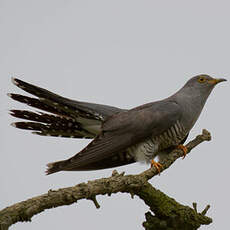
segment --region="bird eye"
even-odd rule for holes
[[[207,80],[206,79],[204,76],[202,76],[198,78],[198,82],[203,83]]]

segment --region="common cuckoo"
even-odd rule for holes
[[[47,112],[35,112],[24,110],[11,110],[11,115],[15,117],[24,119],[29,121],[12,123],[16,128],[32,130],[34,134],[46,136],[51,136],[93,139],[84,149],[69,159],[50,163],[47,166],[47,174],[51,174],[60,171],[96,170],[114,167],[132,163],[137,161],[150,163],[160,171],[160,164],[153,159],[157,156],[162,157],[171,150],[179,146],[183,149],[186,155],[186,148],[182,145],[198,118],[208,97],[216,84],[220,82],[226,81],[226,79],[217,79],[203,74],[191,78],[183,87],[170,97],[159,101],[149,103],[127,110],[105,105],[72,100],[58,95],[36,86],[14,78],[11,80],[14,84],[23,90],[35,96],[36,97],[30,97],[18,94],[8,94],[12,99]]]

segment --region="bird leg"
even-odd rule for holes
[[[151,163],[151,168],[154,166],[157,170],[160,175],[161,167],[162,169],[162,164],[159,164],[161,163],[154,161],[152,158]]]
[[[188,150],[187,147],[181,144],[177,146],[177,148],[182,150],[183,152],[183,160],[187,154]]]

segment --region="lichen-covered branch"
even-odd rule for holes
[[[140,190],[140,191],[136,193],[150,208],[150,209],[155,215],[153,216],[150,212],[146,213],[146,220],[143,224],[146,230],[164,230],[168,229],[177,230],[193,230],[197,229],[202,225],[207,225],[211,223],[213,219],[206,217],[203,211],[199,214],[196,209],[180,204],[160,191],[150,185],[152,184],[146,183],[145,187]],[[204,209],[208,209],[210,207],[209,205]]]
[[[65,205],[69,205],[76,202],[81,199],[87,199],[92,200],[97,208],[101,207],[96,200],[96,195],[109,195],[120,192],[139,196],[148,205],[155,216],[149,213],[146,214],[147,221],[142,225],[147,229],[169,229],[161,227],[169,226],[173,229],[197,229],[201,224],[208,224],[212,222],[210,218],[205,216],[207,208],[201,213],[197,213],[196,208],[192,208],[180,204],[160,191],[155,188],[147,181],[159,173],[157,171],[154,167],[138,175],[124,175],[124,173],[118,174],[115,170],[110,178],[103,178],[92,181],[86,183],[82,183],[72,187],[64,188],[55,191],[51,190],[47,193],[15,204],[0,211],[0,230],[6,230],[13,224],[21,221],[30,221],[33,216],[44,211],[44,210]],[[203,133],[187,144],[188,152],[204,141],[209,141],[211,137],[208,131],[203,130]],[[176,149],[162,162],[162,172],[166,169],[177,159],[183,155],[182,150]],[[157,228],[155,228],[156,226],[162,226]]]

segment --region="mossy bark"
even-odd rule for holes
[[[137,195],[149,206],[154,215],[150,212],[146,212],[146,220],[143,224],[146,230],[171,230],[169,229],[176,230],[194,230],[198,229],[202,225],[207,225],[212,223],[212,219],[208,217],[201,213],[199,213],[193,208],[180,204],[172,198],[169,197],[159,190],[156,189],[149,184],[142,188]]]

